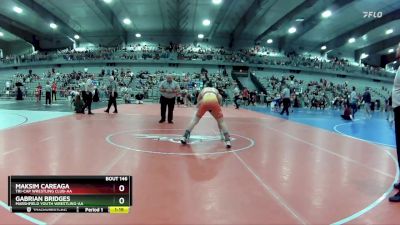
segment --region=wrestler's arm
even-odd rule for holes
[[[217,94],[217,98],[220,105],[222,105],[222,96],[219,94]]]
[[[202,99],[204,94],[204,88],[199,94],[197,100],[198,104]]]
[[[204,91],[200,92],[197,98],[197,103],[196,107],[200,107],[199,106],[201,103],[201,101],[203,97],[203,92]]]

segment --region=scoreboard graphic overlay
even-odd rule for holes
[[[128,213],[130,206],[132,206],[132,176],[8,176],[8,187],[9,191],[8,204],[11,208],[11,212],[38,213],[98,213]]]

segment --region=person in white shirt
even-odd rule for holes
[[[263,104],[265,103],[265,96],[266,96],[264,92],[262,91],[260,95],[260,103]]]
[[[395,137],[396,137],[396,146],[397,152],[398,162],[400,162],[400,66],[397,70],[394,80],[394,83],[392,91],[392,106],[394,113]],[[400,191],[398,191],[395,195],[389,198],[389,201],[394,202],[400,202]],[[396,58],[396,60],[400,61],[400,42],[397,49]],[[394,184],[394,188],[400,190],[400,183]]]
[[[86,82],[84,84],[84,89],[82,92],[82,93],[85,92],[85,94],[83,94],[83,99],[85,103],[83,107],[83,114],[86,108],[88,108],[88,113],[89,115],[93,115],[93,113],[91,111],[91,107],[93,98],[93,94],[94,86],[91,78],[88,78]]]
[[[168,123],[173,124],[173,112],[177,94],[178,93],[180,92],[180,88],[178,82],[174,81],[173,77],[171,75],[167,75],[165,80],[161,82],[159,88],[161,96],[160,95],[161,113],[161,119],[158,123],[164,123],[166,118],[166,114],[167,108],[168,106]]]
[[[51,106],[51,87],[49,81],[46,82],[45,90],[46,96],[45,94],[46,98],[46,105],[49,103]]]
[[[355,114],[358,110],[358,99],[356,91],[356,89],[353,85],[352,90],[352,91],[350,95],[350,105],[352,109],[352,115],[354,119]]]
[[[284,85],[284,88],[281,94],[283,106],[283,108],[280,114],[283,115],[284,112],[286,112],[286,115],[289,116],[290,99],[290,91],[287,85]]]

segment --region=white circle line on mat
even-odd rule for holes
[[[186,156],[207,155],[224,154],[243,151],[251,148],[255,146],[255,142],[253,139],[243,136],[236,134],[231,134],[232,136],[236,136],[247,140],[250,144],[244,147],[237,149],[220,151],[216,152],[195,153],[175,152],[168,152],[152,151],[135,148],[133,148],[115,143],[111,140],[112,137],[116,135],[125,133],[142,131],[167,130],[171,130],[182,131],[185,129],[141,129],[137,130],[132,130],[122,131],[110,134],[105,138],[107,143],[111,144],[112,145],[123,149],[144,153],[156,154],[165,155],[171,155]]]

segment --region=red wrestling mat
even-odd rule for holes
[[[16,215],[9,213],[4,206],[0,208],[0,224],[25,224],[34,223],[61,224],[325,224],[340,222],[384,224],[396,223],[400,220],[399,205],[389,204],[386,199],[378,200],[385,192],[390,191],[396,172],[396,165],[391,156],[385,148],[341,136],[323,130],[244,110],[224,109],[225,118],[233,138],[231,151],[227,152],[217,133],[217,123],[210,117],[203,118],[193,132],[191,145],[183,146],[178,143],[179,138],[194,113],[194,108],[175,108],[174,124],[159,124],[159,105],[120,105],[118,114],[106,114],[98,109],[95,115],[75,115],[0,131],[1,147],[5,153],[0,154],[0,200],[7,203],[7,175],[96,175],[121,174],[133,176],[133,205],[129,214],[121,215],[99,214],[32,214]],[[22,150],[9,152],[18,148]]]

